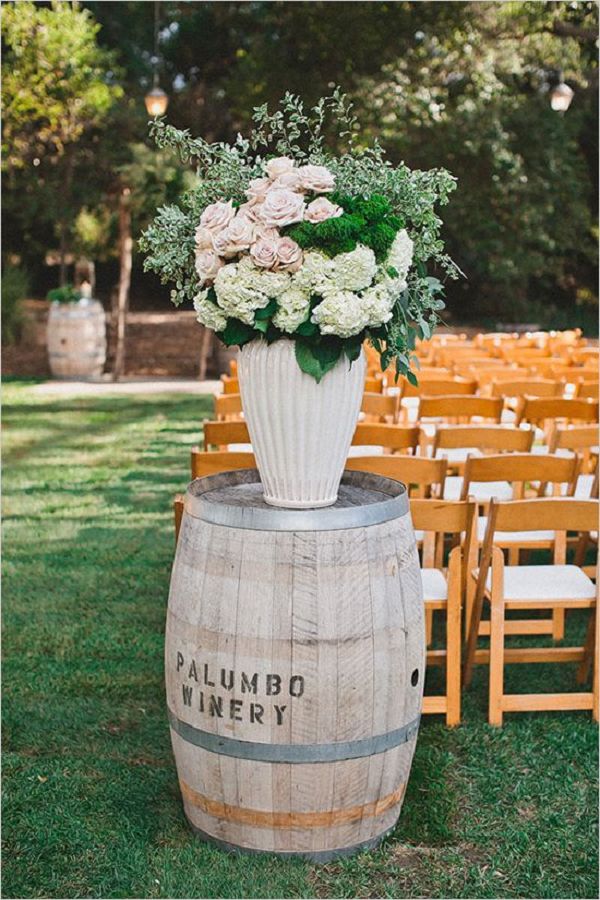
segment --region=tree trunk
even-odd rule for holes
[[[116,348],[113,372],[113,381],[118,381],[123,374],[125,362],[125,341],[126,319],[129,303],[129,294],[131,278],[133,242],[131,232],[130,188],[122,188],[119,199],[119,233],[120,271],[116,307]]]
[[[209,358],[213,347],[213,333],[210,328],[204,327],[202,333],[200,347],[200,352],[198,376],[199,380],[205,380]]]
[[[66,236],[67,226],[65,222],[62,222],[60,226],[60,237],[59,256],[60,260],[59,279],[59,283],[60,287],[64,287],[67,282],[67,268],[66,259],[67,245]]]

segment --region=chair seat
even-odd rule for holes
[[[509,482],[475,482],[470,484],[469,489],[469,495],[480,503],[487,502],[493,497],[502,500],[511,500],[513,495],[512,488]],[[463,480],[461,476],[450,476],[445,479],[444,499],[451,500],[459,500],[461,495]]]
[[[594,583],[579,567],[572,565],[537,565],[533,566],[504,566],[504,601],[558,600],[562,599],[585,600],[594,599],[596,590]],[[486,589],[491,591],[491,571],[486,580]]]
[[[539,531],[519,531],[503,532],[499,531],[495,532],[494,542],[500,545],[511,544],[526,545],[541,542],[553,542],[556,534],[552,531]],[[480,542],[483,540],[487,526],[487,517],[483,516],[478,518],[477,527],[477,535]]]
[[[422,581],[425,601],[432,600],[439,601],[443,601],[447,600],[448,595],[446,578],[441,570],[437,569],[426,568],[421,570]]]
[[[228,445],[228,452],[245,452],[252,453],[253,451],[251,443],[235,443]]]
[[[378,456],[384,454],[384,447],[376,445],[354,445],[349,448],[348,458],[363,456]]]

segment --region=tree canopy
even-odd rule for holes
[[[596,301],[597,129],[597,5],[591,2],[294,2],[162,2],[159,8],[158,60],[154,60],[154,4],[130,0],[6,6],[3,10],[4,76],[5,207],[16,228],[12,244],[31,268],[56,238],[54,223],[61,218],[74,246],[82,237],[89,252],[109,253],[111,239],[102,223],[110,217],[112,185],[127,177],[138,192],[153,157],[140,151],[139,144],[149,146],[143,96],[151,84],[154,65],[170,98],[167,121],[210,140],[230,139],[248,127],[254,105],[276,102],[287,89],[312,102],[338,84],[352,97],[367,140],[378,137],[393,158],[417,168],[446,167],[458,177],[458,189],[446,210],[444,235],[451,253],[468,277],[448,288],[449,307],[456,320],[535,320],[560,326],[593,308]],[[550,109],[549,93],[562,77],[575,91],[571,108],[563,115]],[[73,148],[71,196],[62,188],[69,148]],[[152,202],[162,202],[158,159]]]

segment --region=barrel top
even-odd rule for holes
[[[273,507],[264,501],[262,485],[256,468],[227,472],[194,480],[188,487],[184,508],[188,515],[213,524],[236,528],[270,531],[317,531],[342,530],[378,524],[406,515],[409,508],[406,486],[399,481],[364,472],[344,471],[336,503],[323,509],[289,509]]]

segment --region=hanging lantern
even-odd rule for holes
[[[154,118],[164,115],[167,109],[169,101],[168,95],[155,83],[154,87],[147,93],[144,99],[145,104],[148,114]]]
[[[552,110],[564,113],[568,110],[574,95],[574,91],[561,79],[559,83],[550,91],[550,102]]]

